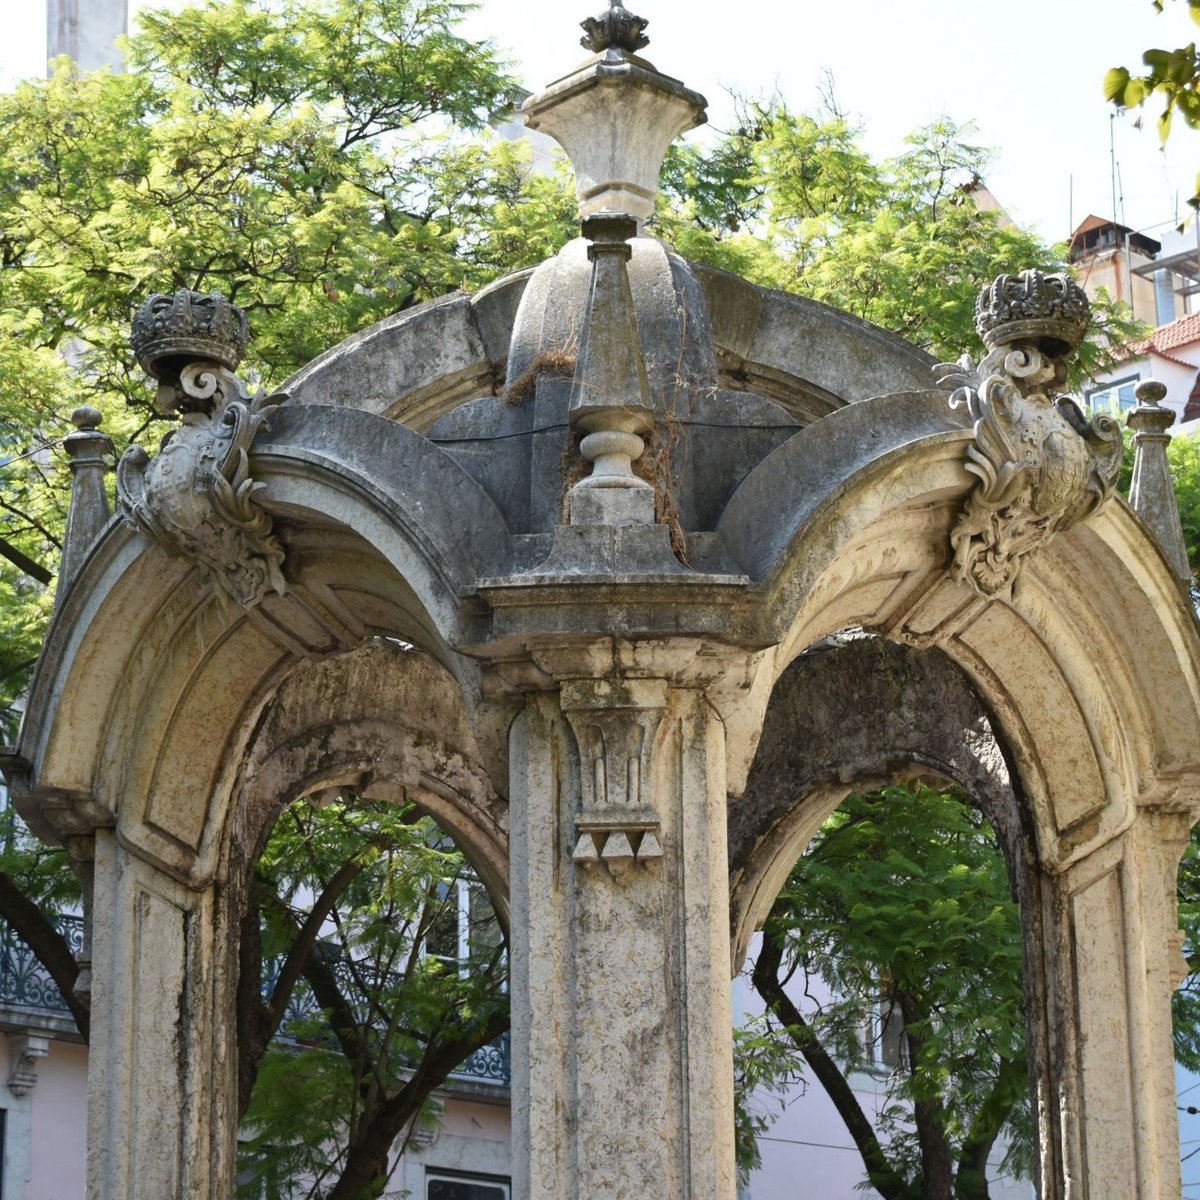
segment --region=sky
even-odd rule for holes
[[[996,152],[985,181],[1012,216],[1054,242],[1090,213],[1113,216],[1113,148],[1118,175],[1116,215],[1123,223],[1156,236],[1187,216],[1200,160],[1200,134],[1178,123],[1165,152],[1160,149],[1153,107],[1137,129],[1134,115],[1113,118],[1101,92],[1104,72],[1113,65],[1136,67],[1145,48],[1184,46],[1200,33],[1188,16],[1186,0],[1166,0],[1164,14],[1157,15],[1150,0],[899,0],[626,0],[627,6],[649,20],[647,58],[708,98],[711,129],[729,126],[733,92],[757,97],[776,92],[799,111],[816,108],[823,79],[831,77],[839,106],[861,124],[866,148],[880,158],[902,153],[906,134],[944,115],[963,125],[974,121],[973,141]],[[529,90],[537,90],[581,62],[578,21],[604,7],[604,0],[483,0],[462,26],[465,36],[497,43]],[[0,45],[0,89],[45,69],[45,0],[2,0],[5,33]]]

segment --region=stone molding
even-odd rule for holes
[[[9,1046],[10,1066],[7,1086],[14,1096],[22,1098],[31,1093],[37,1082],[39,1061],[49,1056],[51,1040],[45,1036],[26,1032],[6,1034]]]

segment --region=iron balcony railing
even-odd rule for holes
[[[288,1044],[301,1045],[319,1044],[323,1036],[317,1030],[321,1008],[306,981],[301,980],[293,990],[276,1035],[279,1040]],[[476,1051],[450,1074],[452,1078],[508,1085],[511,1078],[509,1034],[505,1033],[500,1038]],[[350,960],[337,952],[327,957],[327,965],[338,983],[343,996],[350,999],[356,1020],[364,1024],[371,1022],[372,1017],[363,998],[368,992],[376,990],[370,978],[364,979],[364,965]],[[264,995],[269,995],[282,964],[281,959],[267,961],[264,982]],[[326,1026],[324,1036],[329,1037]]]
[[[54,1017],[70,1017],[70,1009],[49,973],[27,944],[14,933],[6,922],[0,922],[0,1007],[17,1008]],[[510,1040],[507,1034],[479,1050],[452,1072],[452,1077],[504,1085],[510,1082]],[[277,1035],[281,1041],[290,1044],[313,1044],[311,1031],[321,1009],[310,989],[302,980],[294,990]],[[83,945],[83,922],[80,916],[59,915],[54,922],[75,955],[79,956]],[[363,992],[355,977],[356,966],[344,959],[331,959],[330,966],[347,996],[361,996]],[[281,962],[267,962],[264,995],[273,987]],[[366,1010],[361,1008],[356,1014],[359,1020],[366,1020]]]
[[[16,1007],[56,1017],[71,1017],[70,1009],[49,973],[29,947],[12,930],[6,922],[0,922],[0,1007]],[[83,945],[83,922],[80,916],[60,915],[55,919],[55,925],[68,942],[73,954],[79,956]]]

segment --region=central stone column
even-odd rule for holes
[[[634,643],[600,639],[576,645],[534,648],[535,679],[510,733],[512,953],[514,1196],[536,1200],[640,1200],[649,1193],[676,1198],[732,1200],[736,1192],[733,1150],[731,1019],[723,724],[705,693],[715,677],[695,638]]]

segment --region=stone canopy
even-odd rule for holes
[[[795,856],[851,785],[925,769],[968,786],[1000,827],[1022,905],[1043,1198],[1164,1200],[1179,1193],[1169,996],[1178,968],[1175,871],[1200,799],[1200,642],[1192,609],[1154,526],[1114,495],[1121,431],[1056,398],[1087,315],[1069,281],[1030,273],[1000,279],[980,297],[987,358],[943,368],[903,340],[839,311],[687,262],[641,229],[669,140],[702,117],[702,99],[639,56],[641,34],[615,8],[582,67],[529,102],[530,115],[579,161],[585,234],[537,269],[397,315],[329,349],[271,395],[251,396],[237,377],[239,314],[220,297],[155,297],[138,317],[137,346],[179,428],[157,457],[132,449],[118,471],[119,511],[109,518],[95,424],[80,424],[72,525],[56,611],[8,772],[20,810],[38,835],[66,843],[86,884],[90,959],[89,1200],[233,1196],[237,932],[247,872],[282,806],[333,786],[420,803],[460,842],[510,926],[514,1047],[514,1196],[544,1200],[661,1196],[734,1200],[730,980]]]

